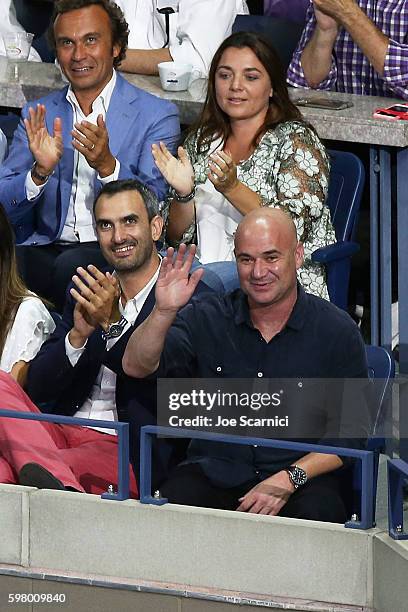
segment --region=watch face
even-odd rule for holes
[[[109,328],[109,335],[113,338],[119,337],[121,335],[123,328],[123,326],[118,324],[112,324]]]
[[[307,481],[307,475],[305,471],[301,468],[297,466],[295,466],[290,468],[290,472],[292,477],[292,480],[295,485],[300,486],[304,485]]]

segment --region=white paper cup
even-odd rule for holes
[[[175,62],[163,62],[158,64],[158,67],[160,78],[162,88],[167,91],[180,91],[187,90],[191,82],[196,79],[201,78],[201,72],[193,67],[191,64],[186,64]]]

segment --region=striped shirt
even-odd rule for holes
[[[320,89],[365,95],[372,95],[403,98],[408,100],[408,0],[356,0],[361,8],[381,32],[389,38],[389,44],[385,60],[383,75],[379,75],[345,29],[340,28],[333,50],[331,67],[327,76],[316,88]],[[308,10],[305,29],[288,70],[288,83],[294,86],[303,87],[308,87],[301,64],[301,53],[311,38],[316,26],[316,21],[312,2]]]

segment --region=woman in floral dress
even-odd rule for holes
[[[299,279],[307,291],[328,299],[324,267],[311,261],[312,251],[336,241],[329,210],[325,203],[328,185],[329,163],[325,150],[314,130],[303,120],[299,111],[289,98],[282,67],[276,53],[262,37],[253,33],[236,33],[225,40],[215,54],[210,70],[207,98],[198,124],[190,130],[182,147],[178,148],[178,158],[173,157],[163,143],[153,146],[153,154],[157,165],[171,187],[170,195],[165,205],[163,213],[166,219],[166,242],[176,246],[182,242],[197,242],[197,256],[202,263],[234,260],[234,232],[243,215],[260,206],[280,207],[288,212],[295,222],[299,240],[303,242],[305,251],[304,265],[299,271]]]

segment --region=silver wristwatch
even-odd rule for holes
[[[306,483],[308,479],[306,471],[297,465],[292,465],[285,469],[288,474],[291,481],[296,491],[301,485],[302,487]]]

